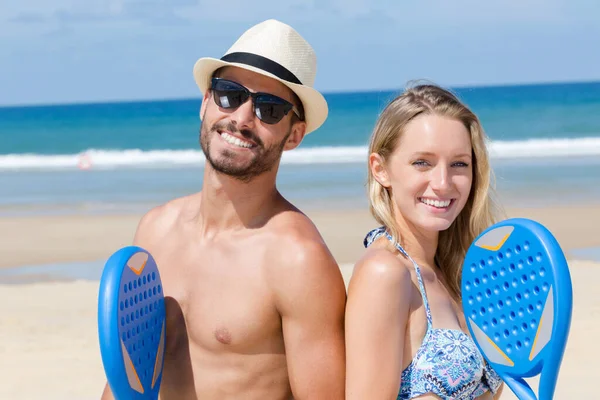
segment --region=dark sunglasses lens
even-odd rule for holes
[[[274,124],[280,121],[291,109],[292,105],[284,100],[275,96],[263,95],[256,98],[256,112],[259,119],[268,124]]]
[[[238,107],[248,99],[248,94],[242,86],[234,82],[221,79],[213,79],[212,83],[212,87],[214,94],[214,99],[216,104],[223,108],[234,108]]]
[[[244,91],[236,90],[223,90],[213,89],[215,103],[220,107],[228,109],[231,108],[236,108],[245,102],[248,97]]]

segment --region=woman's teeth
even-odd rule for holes
[[[221,136],[224,140],[230,144],[235,145],[239,147],[248,148],[252,147],[252,144],[244,141],[231,135],[226,132],[221,132]]]
[[[449,206],[451,202],[451,200],[435,200],[423,198],[420,198],[420,201],[425,204],[431,206],[438,208],[445,208]]]

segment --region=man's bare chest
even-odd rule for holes
[[[219,352],[278,351],[283,349],[283,342],[281,338],[281,323],[265,271],[268,259],[257,252],[245,251],[241,248],[216,247],[212,248],[203,248],[199,246],[192,249],[183,248],[159,251],[157,256],[167,302],[167,328],[172,340],[181,340],[185,337],[189,344],[211,352]]]

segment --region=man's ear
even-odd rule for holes
[[[305,135],[306,129],[306,122],[302,121],[297,121],[292,124],[291,131],[287,139],[283,149],[286,151],[296,148],[302,141]]]
[[[205,92],[201,103],[200,114],[200,120],[205,115],[207,104],[210,100],[210,96],[211,92],[210,89]]]
[[[390,179],[387,171],[385,167],[385,160],[380,155],[376,153],[369,154],[369,167],[373,176],[383,187],[388,188],[390,187]]]

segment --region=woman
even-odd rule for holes
[[[346,315],[347,365],[347,399],[486,399],[499,398],[502,381],[486,363],[468,334],[461,306],[460,280],[463,259],[469,246],[478,234],[496,221],[490,186],[490,169],[485,144],[485,135],[477,117],[450,92],[433,85],[421,85],[407,90],[386,107],[376,124],[370,143],[368,166],[368,188],[371,213],[382,227],[369,232],[364,243],[367,249],[356,265],[349,285]]]

